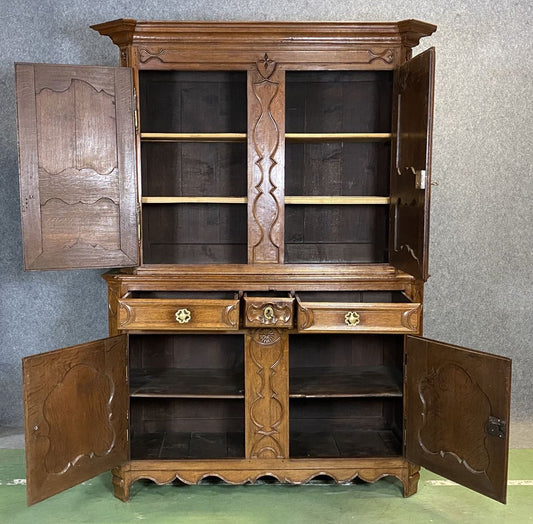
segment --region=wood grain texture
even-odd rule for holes
[[[407,439],[406,457],[411,461],[501,502],[505,502],[509,437],[508,430],[501,436],[494,436],[488,433],[489,415],[509,423],[511,364],[509,359],[416,337],[408,337],[406,348],[407,357],[406,378]]]
[[[249,218],[248,229],[248,263],[282,263],[284,259],[284,186],[285,82],[284,72],[278,69],[276,62],[265,53],[263,57],[257,58],[256,65],[248,74],[248,214]]]
[[[231,300],[187,299],[180,300],[168,299],[121,299],[118,303],[119,307],[118,318],[120,330],[151,330],[177,331],[220,330],[224,331],[237,330],[239,326],[239,300]]]
[[[294,298],[277,298],[255,297],[243,296],[244,306],[244,326],[250,328],[266,327],[285,328],[292,328],[294,324]]]
[[[289,413],[288,396],[289,392],[288,377],[288,336],[286,331],[272,328],[254,329],[245,336],[245,390],[246,458],[287,458],[289,454],[289,432],[288,421]]]
[[[298,324],[298,330],[309,332],[347,332],[370,333],[418,333],[421,314],[421,304],[369,303],[338,303],[316,302],[298,302],[297,320]],[[353,325],[347,323],[346,316],[352,312],[357,313],[357,324]]]
[[[91,67],[18,64],[16,68],[19,121],[21,207],[23,226],[26,269],[54,269],[84,267],[134,266],[138,264],[135,162],[131,71],[124,69]]]
[[[29,357],[23,359],[25,423],[26,433],[27,503],[33,504],[103,472],[127,460],[128,456],[128,400],[126,370],[126,336],[119,336]]]
[[[392,69],[410,56],[410,49],[418,44],[419,39],[436,31],[436,26],[415,20],[406,20],[398,23],[376,22],[220,22],[215,25],[209,22],[157,22],[123,19],[92,26],[98,33],[109,36],[118,46],[135,46],[138,50],[138,67],[149,69],[181,69],[212,70],[245,69],[254,62],[258,53],[275,50],[278,61],[290,68],[317,70],[326,64],[333,69]],[[188,53],[180,52],[185,47]]]
[[[385,457],[387,458],[317,459],[229,459],[225,460],[167,461],[149,460],[133,461],[113,470],[113,480],[115,496],[124,501],[129,500],[130,488],[132,483],[142,478],[149,479],[159,484],[167,484],[177,479],[187,484],[198,484],[203,479],[210,476],[221,479],[230,484],[241,484],[252,483],[264,477],[274,478],[282,483],[303,484],[318,476],[327,476],[337,483],[345,483],[357,479],[372,483],[387,476],[394,476],[402,482],[404,497],[415,493],[418,480],[417,469],[400,457]]]
[[[428,280],[429,212],[431,180],[431,156],[435,63],[435,49],[431,48],[403,65],[397,73],[395,78],[393,122],[395,126],[392,147],[390,227],[390,252],[389,259],[392,264],[420,279]],[[416,171],[424,170],[426,174],[425,188],[416,188]]]

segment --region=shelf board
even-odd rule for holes
[[[285,204],[298,205],[386,205],[390,204],[390,197],[372,196],[285,196]],[[148,197],[142,197],[141,202],[144,204],[192,204],[196,203],[209,204],[246,204],[248,200],[247,197],[223,197],[195,196],[152,196]]]
[[[196,203],[209,204],[247,204],[247,197],[210,197],[206,196],[198,197],[200,196],[172,197],[158,196],[156,197],[142,197],[141,202],[144,204],[192,204]]]
[[[346,142],[387,142],[391,140],[392,133],[285,133],[285,142],[294,143]],[[159,133],[148,132],[140,134],[142,142],[245,142],[247,138],[247,133]]]
[[[131,456],[133,460],[140,459],[208,459],[244,458],[244,433],[234,432],[169,432],[146,433],[134,435],[131,441]]]
[[[390,204],[390,197],[374,196],[285,196],[285,204],[306,205],[386,205]]]
[[[141,140],[144,142],[245,142],[247,137],[247,133],[141,133]]]
[[[149,397],[162,398],[188,398],[221,399],[244,399],[244,372],[238,373],[232,370],[216,369],[198,369],[168,368],[164,369],[144,368],[142,369],[130,369],[130,397],[137,398]]]
[[[387,457],[402,456],[402,446],[400,440],[391,429],[375,430],[356,430],[341,431],[305,432],[290,431],[290,452],[291,458],[344,458]],[[295,420],[294,426],[299,426]]]
[[[386,142],[390,141],[392,134],[390,133],[286,133],[285,136],[286,142],[293,143],[309,143],[332,142]]]
[[[349,398],[372,397],[402,397],[401,377],[399,372],[390,366],[361,366],[351,368],[338,367],[324,368],[315,367],[303,368],[291,368],[290,373],[289,386],[290,398]]]

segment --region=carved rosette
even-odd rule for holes
[[[267,328],[254,330],[251,335],[246,335],[246,366],[247,372],[245,388],[246,392],[246,408],[248,416],[246,422],[246,458],[281,458],[288,457],[288,335],[280,330]]]
[[[283,181],[284,141],[284,72],[277,70],[275,62],[266,54],[256,62],[256,67],[250,72],[248,77],[249,149],[251,157],[250,167],[249,212],[252,218],[249,228],[249,263],[278,263],[283,261],[283,247],[284,223],[283,216],[284,188]]]

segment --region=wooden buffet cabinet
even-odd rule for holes
[[[507,467],[510,360],[421,338],[423,285],[427,277],[431,138],[435,50],[431,49],[411,59],[412,48],[437,28],[414,19],[395,23],[278,23],[142,22],[126,19],[92,26],[119,46],[121,68],[17,63],[22,218],[26,269],[119,268],[107,273],[110,338],[26,358],[23,363],[26,436],[28,503],[34,503],[111,468],[116,497],[127,501],[131,484],[139,478],[196,483],[211,475],[237,485],[270,476],[282,482],[303,483],[321,475],[342,483],[358,477],[370,483],[390,474],[401,480],[405,497],[416,492],[421,465],[504,502]]]

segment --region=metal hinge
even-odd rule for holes
[[[140,245],[141,241],[141,206],[139,202],[137,202],[137,232],[138,242]]]
[[[138,129],[138,119],[137,100],[137,94],[135,86],[133,89],[134,107],[134,122],[135,130],[137,133]]]
[[[500,438],[505,438],[507,433],[507,425],[506,421],[505,421],[493,416],[489,416],[488,420],[486,424],[486,430],[489,435],[494,436]]]

